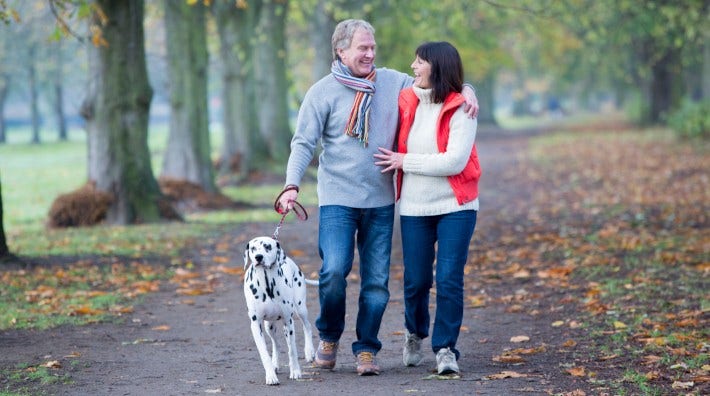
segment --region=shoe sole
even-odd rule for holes
[[[360,373],[359,371],[358,374],[360,376],[373,376],[378,375],[381,373],[378,371],[372,370],[368,370]]]
[[[312,365],[313,368],[326,369],[330,370],[334,369],[335,365],[335,362],[321,361],[315,360]]]

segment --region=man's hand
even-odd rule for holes
[[[476,118],[478,114],[479,110],[479,106],[477,97],[474,90],[468,85],[464,85],[462,90],[462,94],[466,101],[464,105],[464,110],[470,118]]]
[[[405,154],[401,153],[394,152],[390,150],[380,147],[377,149],[382,153],[377,153],[373,155],[375,158],[381,160],[375,162],[375,165],[382,166],[386,168],[380,171],[384,173],[391,171],[391,170],[402,169],[403,165],[403,159]]]
[[[292,210],[294,206],[293,202],[297,200],[298,195],[298,191],[295,189],[290,189],[283,192],[278,199],[278,203],[277,212],[281,214],[285,214]]]

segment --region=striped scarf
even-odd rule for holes
[[[345,130],[345,133],[349,136],[358,138],[366,148],[368,143],[369,127],[369,116],[372,97],[375,92],[375,87],[374,83],[376,74],[376,70],[373,66],[371,73],[364,78],[354,77],[348,68],[339,60],[335,60],[332,64],[331,71],[336,80],[345,86],[357,91],[355,98]]]

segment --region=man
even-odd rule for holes
[[[319,157],[317,193],[319,202],[319,253],[323,261],[320,273],[319,297],[321,310],[315,324],[321,337],[313,366],[324,369],[334,369],[340,338],[344,330],[346,305],[346,279],[352,268],[355,243],[359,253],[361,282],[356,323],[356,339],[351,349],[357,360],[358,375],[379,375],[380,369],[374,358],[382,346],[378,338],[379,327],[389,298],[388,284],[394,213],[394,194],[392,172],[382,173],[373,159],[378,147],[393,147],[398,123],[398,97],[400,90],[412,85],[413,78],[397,71],[375,67],[376,44],[373,27],[366,21],[349,19],[338,24],[332,36],[333,62],[330,74],[313,85],[306,94],[299,113],[286,173],[286,187],[277,200],[282,211],[291,209],[298,196],[298,187],[320,141],[323,150]],[[469,86],[466,91],[469,116],[475,116],[478,108],[474,92]]]

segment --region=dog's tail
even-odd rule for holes
[[[319,280],[312,280],[304,277],[304,279],[305,283],[309,285],[318,286],[319,284]]]

